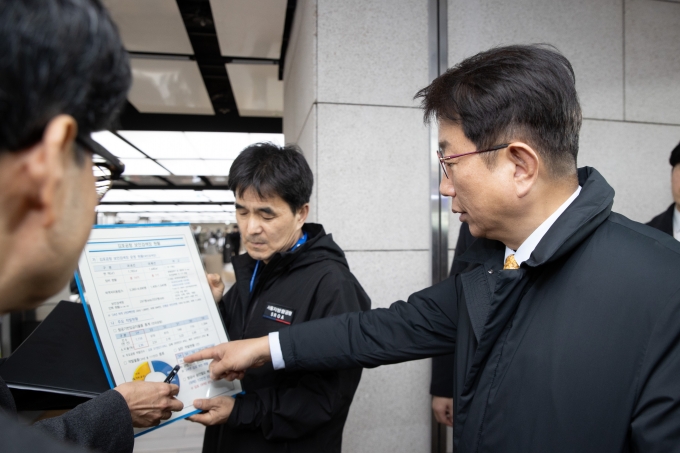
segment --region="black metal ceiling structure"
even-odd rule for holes
[[[224,63],[241,62],[251,62],[255,64],[270,64],[279,66],[279,80],[282,80],[287,46],[290,36],[297,0],[288,0],[287,4],[283,40],[279,59],[246,58],[240,57],[226,57],[221,55],[216,29],[209,0],[176,0],[195,55],[165,54],[156,54],[131,52],[131,56],[143,56],[152,58],[193,60],[197,63],[215,113],[215,115],[201,115],[141,113],[128,101],[120,118],[119,129],[124,130],[191,131],[270,133],[282,133],[282,118],[240,117],[233,92]]]

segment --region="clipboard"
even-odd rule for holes
[[[162,382],[176,364],[182,367],[171,382],[181,387],[177,398],[184,402],[184,409],[156,427],[134,430],[137,436],[200,412],[192,406],[194,399],[221,396],[232,396],[241,392],[240,381],[211,381],[207,361],[185,365],[183,358],[197,351],[228,341],[228,337],[212,295],[194,238],[188,224],[143,224],[95,225],[80,258],[76,278],[82,302],[100,360],[110,387],[137,380]]]

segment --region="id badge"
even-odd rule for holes
[[[295,310],[283,306],[267,303],[264,312],[263,317],[268,319],[288,325],[290,325],[292,322]]]

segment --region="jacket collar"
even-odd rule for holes
[[[347,263],[343,252],[333,240],[331,235],[326,233],[322,225],[313,223],[305,223],[301,229],[309,235],[306,242],[295,250],[275,253],[267,265],[263,267],[261,262],[258,272],[258,282],[255,286],[260,286],[260,282],[268,280],[284,271],[289,271],[295,268],[312,264],[319,261],[331,259],[338,262],[347,267]],[[246,253],[232,259],[236,280],[236,284],[244,294],[248,294],[250,281],[257,261]]]
[[[531,267],[536,267],[558,259],[568,253],[589,236],[604,222],[611,212],[614,196],[614,190],[606,181],[598,171],[591,167],[583,167],[578,170],[579,184],[582,188],[581,193],[549,229],[535,248],[529,259],[521,265]],[[472,263],[484,263],[500,250],[504,250],[505,246],[498,241],[481,238],[475,241],[470,248],[458,259]]]

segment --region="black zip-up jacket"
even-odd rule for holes
[[[203,451],[207,453],[226,452],[252,453],[285,452],[340,452],[343,429],[352,399],[360,380],[362,369],[358,367],[340,371],[295,372],[275,371],[270,363],[260,368],[249,370],[241,382],[246,394],[237,397],[234,409],[226,424],[207,428]],[[350,271],[343,252],[321,225],[305,224],[302,229],[309,235],[307,241],[293,252],[277,253],[265,267],[260,264],[252,293],[249,288],[256,262],[246,254],[233,259],[236,282],[224,297],[219,306],[231,340],[260,337],[279,330],[290,322],[294,325],[329,316],[370,309],[370,299]]]
[[[548,230],[531,255],[517,270],[503,270],[504,244],[486,239],[477,239],[460,259],[473,263],[475,267],[385,309],[350,314],[283,329],[279,337],[287,370],[313,370],[360,366],[369,367],[454,352],[454,448],[457,452],[564,453],[680,452],[680,243],[666,234],[611,212],[615,192],[598,172],[588,167],[579,169],[580,194]]]

